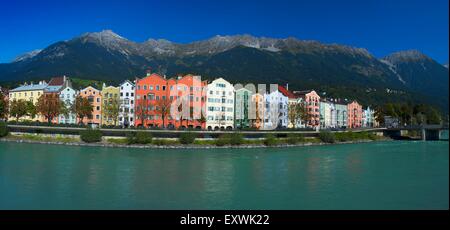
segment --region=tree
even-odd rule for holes
[[[10,112],[9,112],[11,116],[16,118],[16,121],[20,120],[18,119],[20,118],[26,115],[27,115],[27,105],[26,101],[22,100],[23,99],[17,100],[15,99],[11,102],[10,107]]]
[[[141,120],[141,125],[144,127],[145,120],[147,119],[148,115],[147,111],[148,107],[148,101],[145,99],[141,99],[136,101],[137,104],[135,112],[136,116],[136,118]]]
[[[293,104],[289,104],[288,113],[288,117],[289,121],[293,126],[293,128],[296,128],[297,114],[297,109],[296,111],[297,104],[295,104],[291,103]]]
[[[157,113],[161,116],[162,120],[162,128],[165,128],[165,118],[169,115],[170,111],[171,103],[172,105],[172,100],[171,100],[166,97],[165,97],[158,100],[156,102],[157,109],[156,112]]]
[[[104,115],[108,120],[110,119],[114,120],[113,121],[115,127],[117,123],[117,119],[119,114],[120,102],[118,97],[113,97],[115,98],[108,98],[103,102],[103,106],[102,111]]]
[[[36,111],[47,119],[47,122],[50,124],[52,120],[60,114],[61,110],[61,102],[57,94],[55,93],[45,93],[39,97],[36,106]]]
[[[7,101],[5,96],[1,93],[0,94],[0,119],[7,119],[8,115],[9,104],[8,101]]]
[[[75,100],[75,102],[72,106],[72,110],[77,116],[79,120],[79,124],[82,124],[85,117],[91,117],[92,115],[93,110],[93,106],[89,101],[87,98],[84,98],[80,96],[77,96]]]
[[[32,118],[30,119],[34,119],[36,117],[37,113],[36,107],[32,101],[26,101],[26,115],[30,117]]]
[[[383,108],[383,106],[377,106],[374,113],[375,119],[379,124],[384,125],[385,120],[384,119],[385,114]]]
[[[311,116],[306,107],[306,106],[305,102],[300,102],[299,105],[298,110],[299,116],[301,121],[306,125],[311,118]]]
[[[291,103],[293,104],[289,104],[288,116],[289,122],[293,124],[293,128],[296,128],[297,122],[297,121],[302,119],[302,105],[300,105],[304,103]]]
[[[71,114],[71,109],[73,105],[71,104],[69,100],[65,101],[67,102],[61,101],[60,102],[60,115],[69,116],[70,112]]]

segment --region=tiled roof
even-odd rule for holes
[[[63,87],[60,85],[50,85],[46,87],[45,90],[47,92],[59,92],[59,90]]]
[[[284,87],[279,85],[278,88],[279,91],[285,96],[289,98],[293,99],[297,98],[292,92],[288,90]]]
[[[43,90],[49,85],[45,84],[31,84],[29,85],[23,85],[11,90],[10,92],[26,91],[39,90]]]
[[[48,84],[50,86],[62,86],[64,83],[64,78],[66,77],[55,77],[51,78],[51,79]]]

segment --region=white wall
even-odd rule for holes
[[[225,129],[234,128],[234,88],[232,84],[222,78],[218,78],[207,85],[206,98],[206,129],[212,129],[223,128]]]

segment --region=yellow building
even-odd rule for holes
[[[44,94],[44,90],[47,88],[48,84],[44,81],[41,81],[37,84],[32,84],[34,83],[29,84],[25,84],[18,87],[9,91],[9,101],[10,105],[14,100],[18,100],[31,101],[35,106],[40,96]],[[33,118],[29,116],[24,116],[18,119],[21,121],[26,120],[40,121],[45,120],[38,114]],[[16,118],[10,116],[9,119],[14,119]]]
[[[102,101],[102,125],[118,125],[118,119],[120,103],[120,98],[119,96],[120,92],[120,88],[118,87],[110,86],[106,86],[104,83],[101,91],[103,103]]]

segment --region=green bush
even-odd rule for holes
[[[138,131],[140,132],[131,133],[127,135],[127,143],[130,144],[149,144],[151,143],[153,138],[152,134],[147,132],[142,131]]]
[[[96,129],[88,128],[87,129],[80,132],[80,139],[84,142],[88,143],[101,142],[102,138],[102,134],[100,130]]]
[[[6,123],[4,122],[0,122],[0,137],[4,137],[8,135],[9,131],[9,128],[8,128]]]
[[[229,144],[229,139],[225,136],[227,135],[222,135],[218,137],[215,141],[215,145],[220,146],[224,146],[228,144]]]
[[[341,132],[339,133],[335,133],[335,137],[337,141],[342,142],[350,141],[351,140],[351,136],[347,134],[349,133],[345,132]]]
[[[369,133],[368,136],[369,139],[372,140],[377,140],[378,139],[377,135],[373,133]]]
[[[299,142],[303,142],[304,140],[304,135],[302,134],[297,134],[291,133],[287,135],[286,143],[287,142],[289,144],[297,144]]]
[[[195,140],[197,136],[197,134],[195,133],[189,132],[185,132],[180,135],[179,140],[181,144],[192,144]]]
[[[265,135],[264,144],[267,146],[273,146],[278,144],[278,139],[272,134],[267,134]]]
[[[237,132],[233,133],[229,135],[230,137],[230,141],[229,141],[231,145],[240,145],[244,143],[244,139],[242,134],[240,133],[235,133]]]
[[[152,141],[153,137],[151,133],[145,132],[137,132],[135,136],[135,140],[137,144],[150,144]]]
[[[322,142],[329,143],[335,143],[336,138],[335,137],[334,133],[332,133],[329,131],[321,131],[319,134],[319,138]]]
[[[159,146],[168,145],[169,143],[167,140],[163,139],[157,139],[153,140],[152,144]]]

